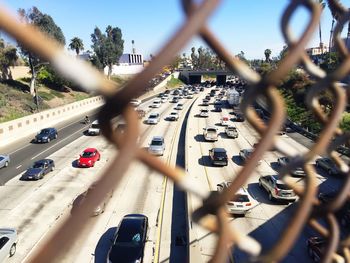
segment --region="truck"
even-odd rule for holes
[[[229,105],[233,107],[239,105],[240,98],[240,94],[234,89],[229,89],[227,92],[226,97],[227,95],[227,100]]]

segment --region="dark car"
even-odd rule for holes
[[[214,111],[217,112],[222,112],[222,109],[220,105],[215,105],[214,107]]]
[[[147,238],[148,226],[148,220],[147,216],[139,214],[130,214],[125,216],[124,216],[119,225],[113,239],[113,243],[108,253],[107,262],[116,263],[129,263],[142,262],[144,254],[144,249]]]
[[[327,239],[320,237],[310,237],[307,241],[308,255],[312,258],[314,262],[320,262],[323,257],[324,253],[326,252],[327,240]],[[343,256],[342,252],[339,248],[336,254],[334,254],[332,262],[345,262]]]
[[[48,173],[54,170],[55,166],[54,161],[50,159],[45,159],[37,161],[22,175],[21,179],[24,180],[37,180],[41,179]]]
[[[295,169],[291,171],[291,175],[296,176],[304,176],[306,175],[305,172],[302,167],[296,167]],[[277,160],[277,161],[279,165],[279,166],[283,166],[288,164],[290,161],[291,160],[287,157],[279,157]]]
[[[320,158],[316,160],[316,167],[322,168],[323,169],[330,175],[339,175],[341,172],[334,162],[329,158],[325,157],[326,158]]]
[[[213,165],[218,165],[227,166],[228,164],[228,159],[226,151],[224,148],[211,148],[213,149],[209,150],[209,155]]]
[[[49,142],[54,139],[57,139],[58,134],[56,129],[54,128],[44,128],[46,129],[42,129],[37,135],[36,134],[35,141],[39,143],[44,142]]]
[[[245,120],[244,115],[239,113],[236,113],[234,119],[234,121],[240,122],[244,122]]]

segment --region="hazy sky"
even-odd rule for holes
[[[104,31],[107,25],[121,28],[125,43],[123,52],[131,52],[131,40],[135,40],[136,50],[143,54],[145,58],[149,58],[149,54],[156,54],[158,50],[179,26],[183,21],[184,17],[179,0],[111,0],[107,1],[69,0],[50,1],[46,0],[0,0],[0,3],[6,7],[15,14],[18,7],[27,9],[33,6],[38,7],[41,12],[51,15],[57,25],[61,27],[66,39],[67,45],[74,36],[83,39],[85,49],[91,49],[91,43],[90,36],[96,26]],[[289,2],[288,0],[226,0],[214,13],[208,22],[209,26],[233,54],[243,51],[247,58],[264,58],[264,50],[268,48],[272,50],[272,56],[278,55],[284,44],[280,28],[281,15]],[[301,8],[292,19],[291,27],[296,35],[300,34],[308,20],[308,13]],[[327,5],[321,19],[323,42],[328,46],[331,23],[331,15]],[[190,47],[206,46],[199,38],[195,37],[182,51],[190,55]],[[317,30],[308,46],[318,46],[319,39]],[[350,0],[342,0],[343,5],[350,7]]]

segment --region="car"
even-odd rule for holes
[[[35,137],[35,142],[40,143],[49,142],[54,139],[57,139],[58,135],[57,130],[54,128],[44,128],[46,129],[42,129]]]
[[[229,125],[229,118],[227,116],[223,116],[220,121],[221,125],[221,126],[225,126]]]
[[[336,212],[335,210],[335,215],[338,220],[339,221],[341,226],[348,228],[350,225],[350,202],[347,200]],[[333,201],[339,193],[338,191],[333,190],[333,191],[325,193],[319,193],[318,198],[321,202],[323,204],[327,204]]]
[[[157,124],[159,121],[159,115],[160,117],[159,113],[151,113],[148,118],[147,121],[148,124]]]
[[[291,171],[291,175],[296,176],[304,176],[306,175],[305,172],[302,167],[299,167],[295,168],[295,169]],[[281,166],[287,165],[290,161],[290,158],[286,157],[279,157],[277,160],[278,165]]]
[[[327,238],[314,236],[315,237],[310,237],[307,241],[307,247],[309,256],[313,259],[314,262],[320,262],[324,255],[326,251],[327,245],[328,240],[326,239]],[[332,261],[330,262],[345,262],[343,250],[338,247],[337,251],[332,256]]]
[[[238,138],[238,132],[236,128],[237,127],[231,126],[226,126],[225,131],[225,132],[227,136],[227,137],[232,138]]]
[[[191,94],[190,94],[186,96],[186,99],[193,99],[193,95]]]
[[[141,104],[141,100],[137,99],[132,99],[131,98],[130,103],[133,107],[137,107]]]
[[[154,100],[153,102],[150,106],[150,107],[155,108],[159,108],[161,105],[161,100],[159,99]]]
[[[0,168],[7,167],[8,167],[8,166],[10,162],[10,156],[8,155],[0,155]]]
[[[296,195],[292,189],[282,181],[277,178],[277,176],[273,175],[267,175],[263,176],[260,176],[259,181],[259,186],[264,189],[265,189],[268,194],[268,197],[270,201],[277,200],[281,200],[286,201],[293,202],[297,199]]]
[[[208,109],[204,108],[206,109],[201,109],[199,115],[201,117],[208,117],[209,116],[209,112]]]
[[[94,121],[93,121],[89,128],[87,132],[89,136],[90,135],[99,135],[100,133],[100,127],[99,122],[100,121],[96,120]]]
[[[93,167],[97,161],[99,161],[101,157],[100,154],[97,149],[93,148],[88,148],[84,150],[80,156],[77,163],[78,165],[78,167]]]
[[[12,257],[15,253],[18,240],[17,233],[16,229],[12,228],[0,228],[0,262],[4,262],[8,257]]]
[[[209,106],[209,100],[205,99],[202,101],[202,106]]]
[[[144,250],[145,244],[147,240],[148,228],[148,217],[144,215],[140,214],[130,214],[123,217],[123,218],[116,229],[116,231],[113,236],[112,245],[108,252],[107,257],[107,262],[110,263],[131,262],[129,263],[143,262]]]
[[[245,120],[244,115],[239,113],[235,113],[234,121],[239,122],[244,122]]]
[[[249,212],[254,207],[253,204],[253,200],[254,200],[247,190],[241,186],[232,199],[231,201],[227,202],[226,206],[227,208],[228,213],[233,214],[240,214],[244,215]],[[219,184],[217,184],[217,191],[220,192],[224,191],[224,190],[230,186],[232,182],[228,181],[226,181]]]
[[[204,91],[204,87],[200,87],[199,91],[201,92]]]
[[[228,164],[228,159],[226,150],[223,148],[213,148],[209,150],[209,156],[211,160],[213,166],[214,165],[227,166]]]
[[[91,190],[95,187],[95,184],[94,184],[91,186],[85,191],[77,196],[72,203],[71,214],[75,213],[77,209],[84,201],[85,200],[88,193]],[[97,216],[105,211],[105,208],[109,200],[108,199],[112,197],[113,193],[113,191],[106,195],[106,197],[104,201],[93,210],[91,216]]]
[[[208,126],[204,128],[203,129],[203,135],[205,140],[208,141],[217,141],[218,139],[218,129],[216,127],[212,126]]]
[[[214,107],[214,111],[217,112],[222,112],[222,107],[219,105],[215,105]]]
[[[38,161],[37,161],[29,168],[26,171],[21,177],[21,180],[36,180],[43,179],[44,176],[55,169],[55,164],[53,160],[51,159],[43,159]]]
[[[244,162],[246,162],[250,157],[254,150],[252,149],[242,149],[241,151],[240,149],[239,155]],[[263,161],[259,160],[257,165],[260,165],[262,162]]]
[[[329,176],[330,175],[337,175],[341,174],[341,172],[339,168],[336,165],[330,158],[326,157],[322,158],[320,158],[316,160],[315,165],[316,163],[316,167],[321,168],[327,172]]]
[[[168,98],[166,97],[162,97],[161,99],[161,103],[164,103],[168,101]]]
[[[177,106],[173,109],[178,110],[182,110],[183,108],[183,104],[177,104]]]
[[[165,144],[163,136],[154,136],[152,139],[150,144],[149,145],[148,152],[154,155],[158,155],[163,156],[164,154],[165,148]]]
[[[177,112],[171,112],[169,116],[168,115],[167,120],[172,121],[177,121],[179,118],[179,116]]]

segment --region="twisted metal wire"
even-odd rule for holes
[[[336,84],[350,72],[350,55],[340,36],[341,31],[350,18],[350,12],[341,6],[337,0],[329,1],[341,16],[335,29],[333,40],[342,57],[342,63],[332,74],[327,74],[310,60],[305,51],[305,47],[319,23],[321,8],[319,4],[311,0],[291,0],[282,15],[281,30],[288,47],[288,53],[275,70],[263,77],[239,60],[234,58],[213,34],[205,23],[210,15],[220,4],[220,0],[206,0],[199,4],[189,0],[182,0],[182,5],[187,18],[179,29],[155,57],[147,68],[131,80],[124,89],[118,89],[115,83],[107,80],[95,70],[83,63],[73,60],[66,56],[58,45],[31,26],[21,24],[6,11],[0,7],[0,27],[25,47],[51,63],[61,74],[88,90],[104,96],[106,103],[98,114],[103,135],[120,151],[105,172],[89,191],[83,204],[77,208],[77,213],[72,214],[57,227],[54,234],[35,250],[29,262],[47,262],[58,261],[82,232],[86,229],[87,221],[92,210],[104,200],[104,195],[116,187],[132,161],[136,159],[171,179],[189,193],[195,195],[203,200],[203,205],[192,214],[193,220],[209,230],[217,233],[218,239],[212,262],[226,262],[233,246],[237,246],[251,255],[251,261],[268,262],[277,262],[282,260],[291,249],[304,226],[308,224],[317,232],[328,239],[323,262],[330,262],[337,257],[344,257],[349,263],[350,255],[350,236],[340,240],[339,227],[334,214],[349,197],[350,184],[349,167],[334,151],[338,146],[349,142],[350,133],[343,132],[338,125],[346,104],[349,88],[343,88]],[[226,64],[229,69],[238,75],[249,84],[240,106],[248,121],[261,134],[261,139],[250,159],[235,178],[230,187],[221,193],[212,193],[208,195],[191,183],[189,178],[181,168],[172,168],[139,148],[136,143],[139,129],[136,114],[127,106],[130,99],[142,94],[144,85],[165,65],[170,63],[174,57],[195,34],[199,34],[208,45]],[[280,170],[279,177],[292,187],[300,197],[295,211],[279,238],[269,250],[262,253],[259,241],[245,235],[228,223],[225,205],[252,174],[258,161],[268,149],[274,149],[285,155],[293,157],[291,162]],[[303,155],[296,155],[289,147],[284,147],[275,135],[284,123],[286,117],[284,101],[276,89],[280,82],[296,65],[302,65],[305,69],[316,81],[307,94],[308,107],[324,126],[317,140],[310,150]],[[317,190],[315,168],[308,163],[321,154],[328,154],[345,174],[342,187],[334,201],[322,206],[316,196]],[[289,24],[291,17],[300,6],[309,11],[309,21],[300,39],[294,39],[290,31]],[[269,122],[266,126],[251,106],[258,98],[264,98],[272,115]],[[334,107],[330,114],[324,113],[318,100],[320,92],[328,89],[333,93]],[[290,173],[296,166],[302,166],[306,173],[305,183],[304,187],[296,186],[290,179]],[[115,133],[110,120],[119,114],[125,118],[128,127],[124,134]],[[318,220],[322,218],[326,220],[327,226],[321,225]],[[89,76],[89,81],[85,81],[82,77]],[[342,250],[342,256],[336,253]]]

